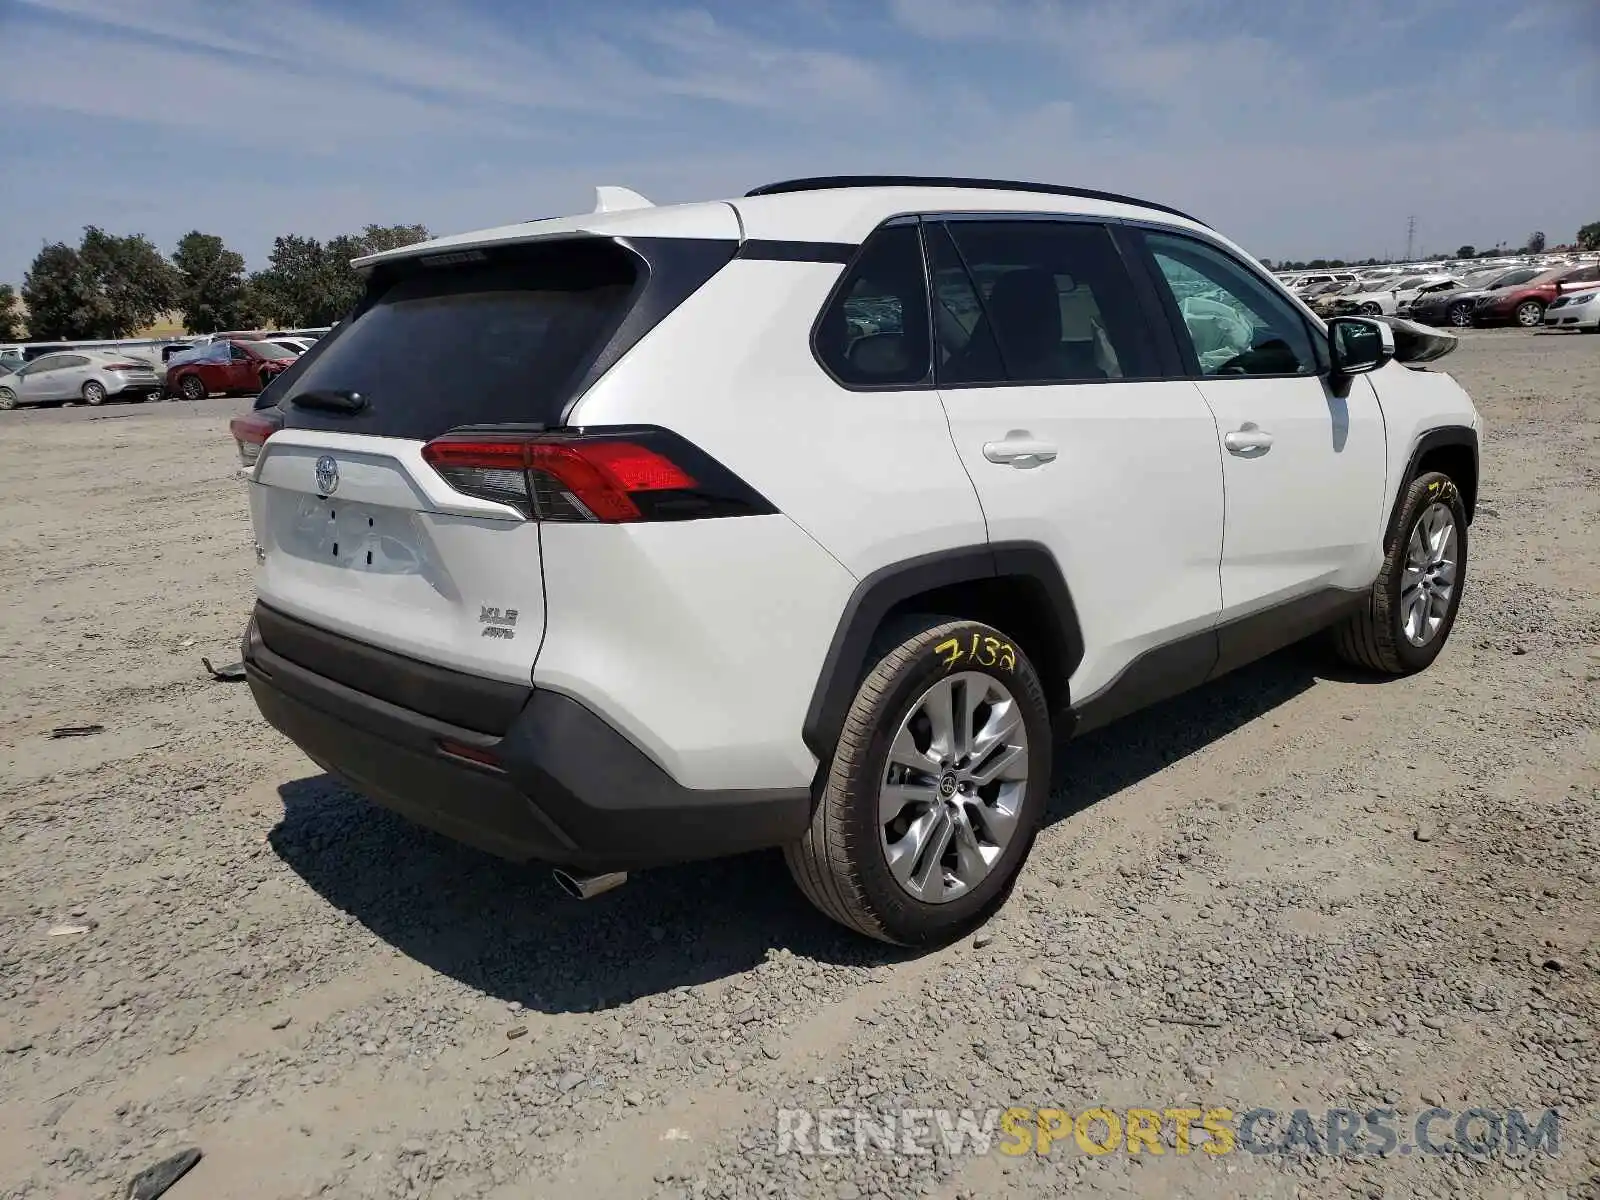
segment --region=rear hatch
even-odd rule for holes
[[[489,251],[459,252],[381,265],[354,315],[300,358],[263,396],[276,403],[234,423],[242,454],[256,458],[250,505],[259,552],[258,595],[262,603],[310,623],[426,662],[526,685],[545,629],[539,524],[513,502],[498,502],[493,469],[485,469],[471,495],[450,486],[423,454],[427,442],[460,427],[559,427],[567,403],[602,358],[644,293],[650,272],[644,257],[608,238],[582,238]],[[266,426],[264,434],[238,433],[253,422]]]

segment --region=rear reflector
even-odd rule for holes
[[[532,519],[556,522],[621,523],[744,515],[774,511],[766,501],[719,464],[676,434],[650,426],[532,434],[488,428],[447,434],[423,447],[423,457],[452,488],[465,494],[509,505]]]
[[[229,426],[230,432],[236,443],[243,465],[248,468],[254,466],[258,460],[264,443],[274,433],[281,429],[281,419],[253,412],[232,419]]]
[[[436,744],[440,752],[444,755],[502,772],[503,768],[497,757],[492,751],[447,738],[438,740]]]

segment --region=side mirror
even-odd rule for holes
[[[1369,318],[1346,316],[1332,318],[1328,323],[1329,349],[1332,375],[1336,384],[1355,375],[1373,371],[1385,365],[1396,354],[1393,330],[1387,323]]]

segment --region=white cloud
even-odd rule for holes
[[[701,10],[666,9],[635,20],[607,21],[605,37],[569,23],[541,31],[536,41],[497,21],[451,6],[408,0],[376,20],[359,21],[301,0],[288,0],[250,17],[251,28],[267,36],[237,37],[221,31],[216,6],[203,0],[150,0],[134,7],[115,0],[20,0],[27,8],[92,23],[99,31],[53,30],[51,58],[59,60],[82,41],[104,44],[117,35],[128,59],[158,70],[171,65],[174,54],[191,53],[217,64],[207,83],[226,73],[271,75],[273,67],[293,73],[298,89],[347,102],[356,93],[427,101],[462,120],[509,108],[653,120],[663,99],[690,98],[765,111],[792,111],[802,118],[810,106],[870,101],[883,97],[886,84],[875,64],[843,53],[783,45],[736,31]],[[124,115],[167,123],[191,123],[166,104],[147,105],[138,94],[124,97]],[[63,105],[63,88],[35,93],[9,88],[16,101]]]

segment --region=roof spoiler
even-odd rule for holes
[[[593,212],[600,213],[655,207],[652,202],[637,192],[623,186],[596,186],[596,202]]]

